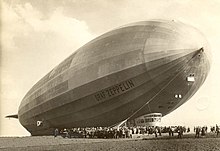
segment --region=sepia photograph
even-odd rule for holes
[[[1,36],[0,67],[0,150],[11,151],[25,151],[54,150],[99,151],[103,150],[116,151],[161,151],[205,151],[209,150],[220,151],[220,97],[219,93],[220,87],[220,50],[220,0],[91,0],[0,0],[1,21],[0,32]]]

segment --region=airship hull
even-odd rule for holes
[[[162,113],[163,116],[174,110],[192,97],[202,84],[207,76],[209,69],[209,59],[206,52],[208,48],[201,35],[193,28],[181,23],[166,21],[147,21],[133,24],[116,29],[105,34],[95,39],[79,49],[50,72],[31,88],[22,101],[19,110],[18,116],[21,123],[32,135],[47,135],[52,134],[54,128],[90,127],[107,126],[111,126],[124,120],[134,119],[140,116],[150,113]],[[192,33],[195,38],[189,39],[188,31]],[[187,78],[192,75],[194,80],[188,82]],[[42,121],[40,125],[36,125],[38,121]]]

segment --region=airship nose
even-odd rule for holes
[[[207,66],[209,66],[211,59],[210,48],[208,43],[206,39],[202,33],[195,28],[191,26],[189,26],[180,22],[166,22],[162,24],[156,24],[154,23],[152,27],[154,30],[149,31],[149,35],[146,40],[144,48],[144,59],[146,63],[146,67],[148,71],[154,68],[163,64],[163,65],[179,59],[187,58],[186,60],[190,58],[192,58],[198,55],[204,55],[200,59],[204,60],[202,62],[206,64],[207,68],[210,68]]]
[[[204,52],[203,46],[202,48],[201,48],[197,51],[196,52],[193,56],[192,58],[193,58],[198,55],[198,56],[202,55],[200,54]]]
[[[204,52],[203,46],[201,49],[200,47],[200,51],[203,52]]]

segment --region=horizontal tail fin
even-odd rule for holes
[[[13,114],[15,115],[9,115],[4,118],[14,118],[18,119],[18,114]]]

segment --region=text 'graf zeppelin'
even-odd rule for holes
[[[126,81],[125,81],[121,83],[117,84],[113,86],[98,92],[99,93],[95,94],[95,97],[97,101],[100,101],[116,95],[126,91],[134,87],[135,86],[133,81],[132,80],[128,80]]]

